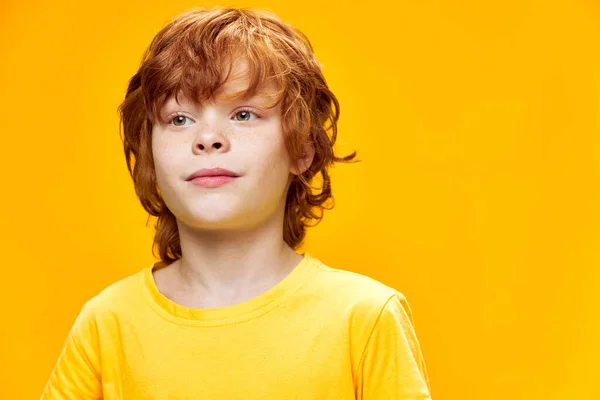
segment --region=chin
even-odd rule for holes
[[[187,225],[203,229],[230,229],[238,227],[243,224],[244,216],[236,213],[231,210],[226,210],[215,208],[210,209],[209,208],[201,210],[192,210],[184,217],[178,219],[182,220]]]

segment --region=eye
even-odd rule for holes
[[[238,121],[248,121],[252,119],[251,116],[252,114],[256,119],[257,117],[258,116],[254,113],[247,110],[243,110],[239,111],[235,114],[234,119]]]
[[[191,121],[192,120],[188,117],[184,115],[180,114],[176,114],[176,115],[170,118],[169,121],[169,122],[173,122],[173,125],[176,126],[185,126],[185,120],[187,119]]]

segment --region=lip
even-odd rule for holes
[[[193,178],[189,182],[194,185],[199,186],[206,187],[210,187],[212,188],[221,186],[237,178],[232,176],[216,175],[206,176]]]
[[[221,168],[214,168],[208,169],[204,168],[206,169],[201,169],[196,171],[190,175],[188,177],[186,180],[189,181],[195,178],[208,177],[238,177],[239,175],[229,170]]]

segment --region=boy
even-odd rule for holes
[[[400,292],[364,275],[329,267],[308,253],[296,254],[310,220],[320,221],[325,202],[332,197],[327,168],[335,162],[349,162],[356,154],[341,158],[333,155],[340,106],[326,83],[307,38],[269,12],[248,9],[218,8],[191,10],[177,17],[157,34],[146,53],[138,72],[133,76],[120,109],[127,164],[143,207],[157,219],[154,246],[161,260],[111,285],[84,305],[73,326],[41,399],[196,399],[409,400],[430,399],[426,370],[407,301]],[[315,193],[309,182],[319,172],[324,179],[321,193]]]

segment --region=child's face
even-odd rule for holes
[[[273,100],[258,95],[248,99],[224,100],[217,97],[216,101],[200,105],[180,95],[180,105],[171,97],[160,112],[160,120],[152,126],[152,149],[158,186],[166,205],[179,221],[189,226],[200,228],[247,228],[262,223],[284,205],[290,172],[296,171],[291,164],[289,155],[285,147],[282,129],[281,105],[270,109],[264,107]],[[216,187],[199,186],[187,180],[188,176],[201,168],[222,168],[235,172],[239,176],[228,182]],[[233,69],[229,80],[222,89],[223,94],[241,91],[247,87],[245,76],[246,67],[244,62],[239,62]],[[264,90],[275,91],[276,87],[266,86]]]

